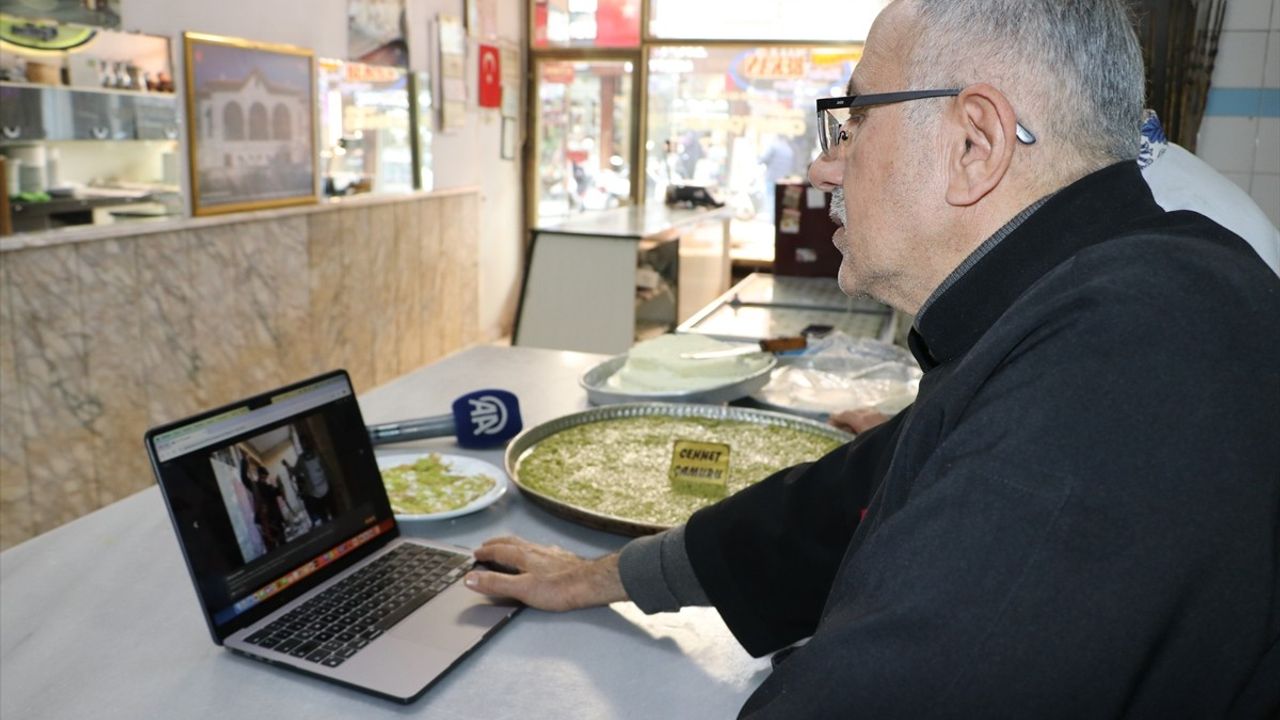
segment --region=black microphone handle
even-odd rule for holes
[[[367,426],[371,444],[376,445],[404,442],[421,439],[452,436],[456,435],[456,424],[453,416],[450,414]]]

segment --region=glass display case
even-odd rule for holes
[[[168,216],[182,213],[178,150],[179,116],[172,78],[171,50],[168,38],[0,15],[0,150],[6,170],[0,180],[5,195],[10,198],[12,229],[20,232],[91,223]]]
[[[336,196],[374,192],[406,192],[415,189],[415,174],[422,175],[421,168],[415,168],[414,142],[422,143],[422,130],[411,123],[411,99],[420,101],[421,93],[410,94],[410,74],[399,68],[323,59],[318,61],[318,99],[320,107],[320,166],[325,196]]]

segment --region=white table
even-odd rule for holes
[[[525,610],[411,706],[401,706],[230,654],[211,642],[161,498],[153,487],[0,554],[0,718],[364,718],[418,715],[429,718],[483,720],[550,718],[731,718],[768,673],[769,661],[752,659],[742,650],[713,609],[693,608],[672,614],[645,616],[629,603],[563,615]],[[359,400],[368,423],[445,413],[454,396],[481,387],[501,387],[519,394],[526,428],[588,406],[576,380],[602,356],[527,348],[480,347],[461,352],[365,394]],[[525,501],[513,487],[498,503],[479,513],[449,521],[404,525],[405,533],[473,547],[492,535],[513,533],[589,555],[617,550],[627,539],[560,521]],[[464,452],[447,439],[416,443],[446,452],[470,454],[502,466],[502,451]]]

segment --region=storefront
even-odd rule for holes
[[[874,13],[857,3],[788,2],[785,11],[776,2],[687,2],[624,0],[585,2],[533,0],[531,18],[530,161],[527,165],[528,222],[536,228],[584,211],[663,199],[669,185],[692,183],[716,188],[735,215],[732,231],[735,242],[772,245],[775,209],[772,187],[779,179],[802,175],[816,148],[813,100],[841,94],[862,47],[849,39],[863,37]]]

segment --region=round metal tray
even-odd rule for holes
[[[777,365],[777,358],[769,354],[765,365],[751,374],[719,385],[695,390],[672,392],[624,392],[607,386],[608,379],[622,367],[627,358],[625,354],[608,359],[589,370],[579,379],[579,384],[587,393],[589,402],[595,405],[608,405],[620,403],[655,402],[688,403],[723,403],[743,398],[759,391],[769,382],[773,370]]]
[[[600,421],[624,418],[659,416],[686,418],[690,417],[737,421],[802,430],[843,442],[851,441],[854,436],[819,422],[783,413],[730,406],[698,404],[636,403],[607,406],[568,415],[525,430],[511,441],[506,451],[504,463],[507,474],[524,496],[555,515],[591,528],[631,536],[637,536],[657,533],[671,527],[601,513],[554,498],[527,487],[519,478],[518,467],[524,456],[543,440],[567,429]]]

